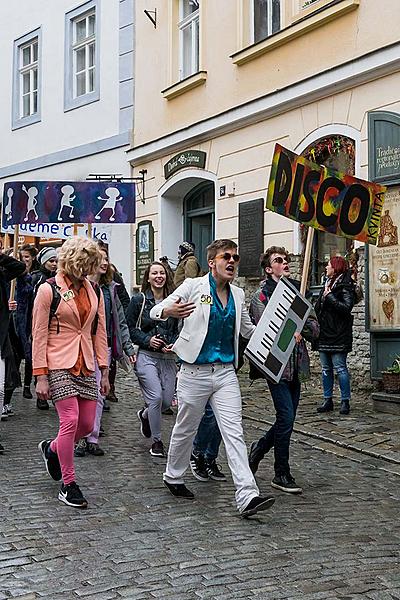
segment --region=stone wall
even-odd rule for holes
[[[372,390],[374,386],[370,378],[370,337],[369,333],[365,331],[365,296],[362,301],[354,307],[353,312],[354,317],[353,334],[353,349],[348,358],[348,364],[352,379],[352,389],[354,393],[367,396]],[[240,277],[234,282],[245,290],[247,305],[252,295],[259,288],[259,280],[257,279]],[[312,384],[316,386],[320,385],[321,372],[318,352],[312,352],[308,343],[309,352],[311,360]],[[364,248],[362,247],[357,250],[358,256],[358,279],[365,291],[365,263]],[[291,256],[291,276],[295,279],[301,280],[301,256]]]

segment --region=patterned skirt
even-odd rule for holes
[[[49,370],[48,378],[51,396],[51,400],[55,402],[59,400],[73,396],[78,396],[85,399],[96,401],[98,394],[98,390],[96,382],[95,375],[84,376],[82,375],[76,376],[66,369],[61,369],[59,370]]]

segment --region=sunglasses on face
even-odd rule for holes
[[[221,258],[225,260],[226,261],[230,261],[228,260],[233,259],[235,263],[240,261],[240,256],[237,254],[232,254],[228,252],[225,252],[225,253],[217,255],[216,258]]]
[[[280,257],[276,257],[276,258],[272,260],[272,264],[273,263],[283,264],[284,262],[288,264],[289,261],[285,258]]]

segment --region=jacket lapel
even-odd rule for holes
[[[230,286],[230,292],[232,293],[234,301],[235,307],[235,335],[236,339],[239,336],[241,319],[241,302],[239,301],[239,297],[236,290],[235,286]]]
[[[208,274],[202,278],[200,289],[200,306],[202,314],[205,320],[207,327],[209,321],[210,315],[211,305],[205,301],[207,297],[210,297],[211,293],[209,280],[209,276]]]
[[[62,274],[61,273],[57,273],[55,278],[56,284],[59,288],[59,292],[61,296],[61,301],[63,305],[69,308],[74,314],[80,325],[80,319],[78,310],[75,302],[73,298],[66,301],[64,294],[66,294],[70,291],[66,282]]]

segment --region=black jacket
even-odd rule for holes
[[[56,273],[55,270],[53,273],[41,265],[37,271],[32,272],[32,282],[31,284],[33,288],[33,293],[35,299],[39,286],[50,278],[55,277]]]
[[[9,325],[9,311],[8,304],[9,294],[8,283],[15,278],[21,275],[26,269],[25,264],[18,260],[4,254],[0,254],[0,349],[1,357],[5,358],[9,351],[8,335]]]
[[[165,321],[158,321],[151,319],[149,315],[150,311],[155,305],[154,298],[151,291],[147,291],[146,296],[145,303],[142,315],[140,328],[136,327],[143,302],[143,294],[141,293],[134,295],[131,300],[127,312],[127,321],[132,342],[139,345],[139,347],[148,351],[153,351],[149,344],[151,337],[158,335],[165,341],[167,345],[174,343],[178,336],[178,319],[170,317]]]
[[[320,333],[319,338],[312,348],[324,352],[349,352],[352,348],[352,338],[353,316],[351,312],[353,308],[355,300],[354,284],[349,270],[336,279],[332,287],[332,291],[324,297],[323,295],[324,289],[322,289],[315,305],[315,309],[320,326]]]

